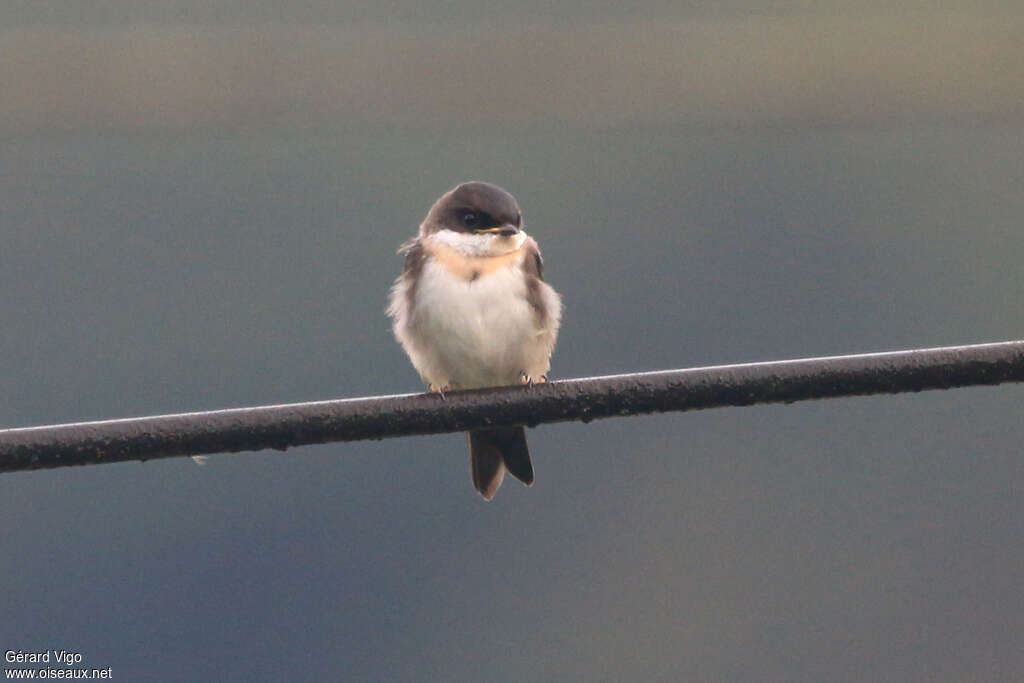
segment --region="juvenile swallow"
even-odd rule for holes
[[[414,238],[398,249],[405,256],[404,268],[391,291],[388,313],[393,320],[393,332],[428,388],[434,392],[545,382],[561,319],[561,298],[543,279],[543,263],[537,243],[525,232],[519,204],[510,193],[492,184],[477,181],[463,183],[441,196],[431,207]],[[475,489],[489,501],[502,483],[506,470],[528,486],[535,480],[523,426],[475,430],[468,433],[472,477]]]

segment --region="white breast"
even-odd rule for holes
[[[415,316],[406,326],[403,343],[419,373],[427,382],[438,385],[453,384],[459,388],[516,384],[522,372],[535,377],[547,374],[553,338],[547,331],[539,329],[534,312],[527,302],[524,275],[518,263],[470,282],[453,274],[430,258],[424,265],[416,291]]]

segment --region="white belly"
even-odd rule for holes
[[[417,370],[428,383],[439,385],[451,384],[461,388],[517,384],[522,373],[536,378],[548,372],[553,336],[539,328],[534,312],[526,300],[526,287],[523,274],[517,265],[468,281],[451,273],[435,261],[429,260],[424,266],[416,291],[415,319],[407,328],[404,343]]]

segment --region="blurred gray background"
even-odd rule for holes
[[[0,344],[3,352],[0,424],[16,426],[420,390],[420,382],[392,337],[382,309],[401,260],[395,253],[436,197],[459,181],[484,178],[516,193],[567,308],[553,378],[1024,338],[1024,13],[1019,2],[754,2],[549,3],[112,0],[98,4],[34,0],[0,6]],[[216,457],[204,468],[184,459],[4,475],[0,480],[0,650],[78,650],[86,667],[112,667],[114,680],[397,680],[1008,681],[1024,676],[1023,387],[1009,386],[545,426],[530,431],[538,483],[529,490],[510,480],[490,505],[472,491],[464,436],[449,435]]]

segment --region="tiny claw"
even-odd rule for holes
[[[520,383],[526,386],[531,387],[535,384],[547,383],[547,379],[546,375],[540,375],[539,377],[535,378],[529,375],[524,372],[521,372],[520,377]]]
[[[446,399],[445,393],[450,391],[453,389],[453,385],[451,383],[447,383],[443,385],[428,384],[428,388],[429,392],[439,394],[442,400]]]

